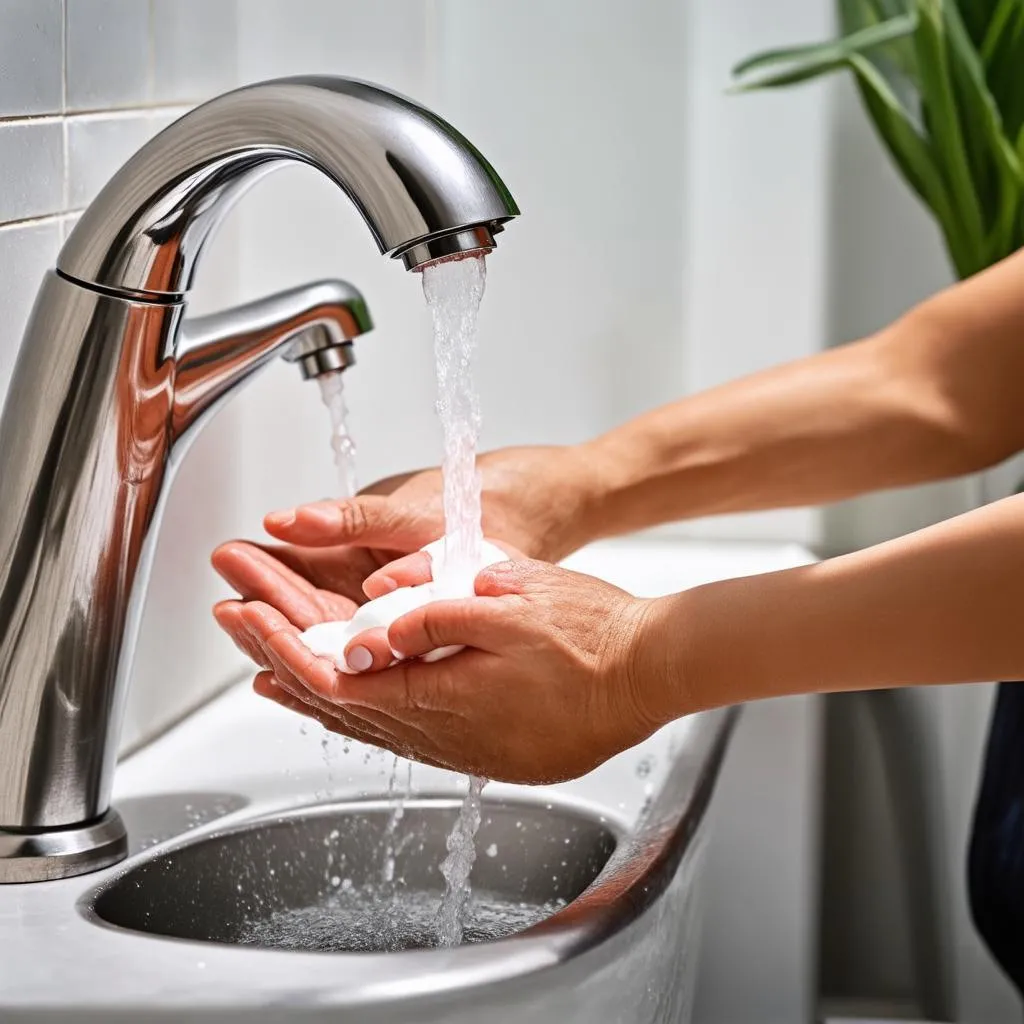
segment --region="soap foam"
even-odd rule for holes
[[[442,580],[435,580],[416,586],[401,588],[361,605],[350,620],[325,622],[314,625],[299,636],[302,641],[314,654],[332,659],[341,671],[355,675],[345,661],[345,648],[356,636],[369,629],[389,627],[394,621],[417,608],[433,602],[473,596],[476,574],[489,566],[508,560],[508,556],[499,548],[485,541],[481,547],[479,558],[474,569],[453,574],[445,574]],[[431,557],[432,567],[445,564],[445,540],[441,539],[422,549]],[[435,650],[424,656],[424,660],[433,661],[457,653],[462,647],[450,646]],[[395,659],[399,660],[399,654],[393,651]]]

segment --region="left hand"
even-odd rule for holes
[[[264,667],[254,683],[258,693],[319,720],[335,730],[425,762],[500,781],[542,785],[578,777],[649,735],[670,719],[659,710],[667,682],[657,667],[659,656],[646,642],[652,602],[640,600],[602,581],[538,562],[505,562],[481,572],[476,579],[476,597],[425,605],[394,622],[387,635],[388,642],[409,659],[444,645],[466,645],[468,649],[440,662],[409,661],[383,670],[354,675],[342,674],[330,660],[313,655],[298,638],[299,630],[278,611],[258,601],[239,608],[257,659]]]

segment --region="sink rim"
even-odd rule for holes
[[[357,1008],[439,998],[521,979],[528,975],[562,966],[615,938],[657,902],[691,848],[703,820],[740,708],[726,708],[696,714],[684,748],[675,752],[663,785],[637,823],[618,844],[601,872],[582,894],[551,917],[515,935],[490,942],[445,949],[406,950],[386,953],[334,953],[267,949],[184,939],[127,929],[98,918],[91,906],[94,895],[138,864],[212,835],[286,818],[289,813],[333,806],[319,804],[250,813],[242,810],[229,821],[220,819],[192,832],[168,840],[134,856],[96,886],[92,886],[75,902],[79,916],[109,932],[154,944],[154,948],[201,951],[205,960],[222,968],[222,983],[231,988],[236,971],[264,964],[288,965],[291,997],[325,1006]],[[518,794],[500,797],[507,804],[556,804],[604,818],[611,829],[622,829],[622,823],[585,800],[540,790],[536,798]],[[232,1004],[236,1009],[265,1004],[266,992],[258,985],[233,992]],[[448,793],[440,797],[418,796],[458,804],[460,799]],[[325,980],[323,965],[330,966],[331,981]]]

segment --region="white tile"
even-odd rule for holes
[[[0,116],[53,113],[62,110],[62,0],[3,0],[0,10]]]
[[[155,135],[179,119],[193,107],[186,105],[166,107],[151,112],[149,116],[150,135]]]
[[[149,71],[150,43],[149,4],[143,0],[67,0],[67,35],[66,48],[67,100],[68,110],[95,110],[139,104],[147,100],[150,93]]]
[[[429,5],[401,0],[306,0],[299,6],[292,0],[244,0],[238,25],[240,78],[247,82],[285,75],[328,73],[369,79],[423,100],[429,61],[425,45],[429,21]]]
[[[230,89],[237,83],[237,6],[235,0],[153,0],[153,77],[155,102],[164,103],[205,99]]]
[[[43,274],[54,262],[61,243],[59,221],[55,219],[41,223],[0,227],[0,408],[6,394],[25,326]]]
[[[152,125],[150,116],[143,111],[121,114],[86,115],[68,118],[68,146],[69,208],[75,209],[84,208],[111,177],[136,150],[151,136]]]
[[[63,196],[63,135],[60,121],[48,119],[44,121],[14,122],[0,123],[0,223],[57,212],[61,209]]]

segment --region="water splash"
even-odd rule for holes
[[[331,445],[338,477],[339,497],[346,498],[355,496],[358,490],[355,462],[355,445],[348,428],[348,409],[345,401],[343,371],[332,371],[321,375],[317,378],[320,388],[322,401],[328,410],[331,422]]]
[[[372,884],[357,889],[347,878],[336,892],[322,902],[308,907],[264,910],[246,922],[236,940],[242,945],[281,949],[329,952],[385,952],[436,947],[439,941],[433,924],[437,893],[419,890],[404,892],[400,901],[394,901],[389,893]],[[463,935],[465,943],[491,941],[517,933],[554,914],[566,904],[561,898],[544,902],[514,900],[496,893],[480,892],[470,912]]]
[[[381,873],[381,888],[385,889],[394,883],[396,856],[396,835],[404,817],[406,802],[411,795],[412,783],[412,763],[407,761],[404,784],[398,782],[399,765],[401,758],[396,755],[393,761],[388,788],[388,798],[390,806],[390,814],[385,827],[383,843],[383,857]]]
[[[437,410],[444,434],[443,489],[445,524],[445,557],[434,578],[457,583],[475,575],[483,540],[480,477],[475,464],[481,421],[479,402],[472,371],[477,342],[477,320],[486,280],[486,265],[482,256],[428,265],[422,272],[424,294],[432,316],[437,380]],[[469,878],[476,855],[475,836],[480,823],[480,795],[486,780],[472,776],[459,816],[447,843],[449,854],[441,868],[447,885],[437,921],[439,943],[446,947],[461,943],[470,896]]]

